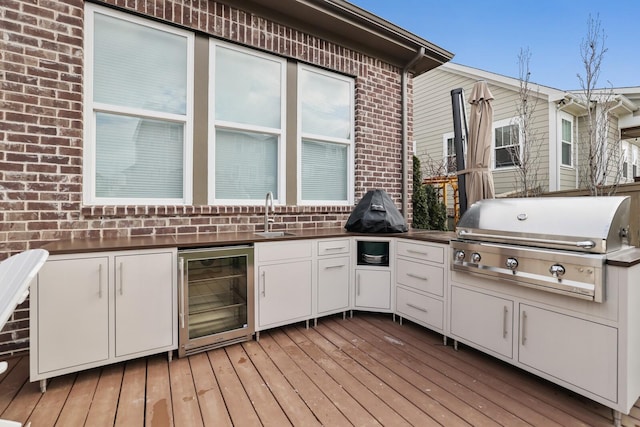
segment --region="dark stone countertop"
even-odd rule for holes
[[[285,236],[265,238],[258,235],[251,231],[202,234],[191,234],[125,237],[110,239],[86,239],[55,241],[45,244],[42,248],[48,250],[51,255],[62,254],[81,253],[122,250],[134,250],[158,248],[175,247],[182,249],[238,245],[255,243],[293,240],[361,236],[368,236],[402,238],[444,244],[448,244],[451,239],[455,238],[455,234],[451,232],[417,230],[412,230],[406,233],[384,233],[372,234],[348,232],[341,228],[302,229],[282,230],[290,234]]]

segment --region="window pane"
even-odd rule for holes
[[[496,150],[496,168],[513,166],[517,164],[517,156],[518,152],[516,147],[509,147],[507,148],[501,148]]]
[[[278,197],[277,175],[278,167],[278,136],[257,133],[232,131],[217,129],[216,133],[215,152],[215,199],[264,199],[267,192],[271,191],[276,200]]]
[[[131,107],[178,114],[186,114],[187,68],[187,38],[97,13],[95,15],[94,49],[94,101],[119,106]]]
[[[96,196],[114,198],[183,198],[183,154],[184,124],[108,114],[98,113],[96,119]]]
[[[348,196],[347,190],[348,176],[348,145],[302,140],[302,200],[319,200],[346,201]]]
[[[307,70],[302,70],[299,75],[300,81],[302,117],[302,132],[317,135],[347,139],[351,139],[351,131],[352,103],[350,86],[349,82]]]
[[[572,135],[571,122],[568,121],[563,119],[562,122],[562,140],[566,142],[572,142],[572,138],[571,137]]]
[[[503,145],[503,129],[505,128],[496,128],[495,131],[495,146],[498,147],[502,147]]]
[[[216,120],[261,126],[280,129],[281,125],[281,62],[218,46],[215,55],[215,110]]]
[[[572,164],[571,145],[563,142],[562,145],[562,164],[570,166]]]

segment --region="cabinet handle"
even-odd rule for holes
[[[102,298],[102,268],[103,270],[102,264],[99,264],[99,278],[98,283],[99,287],[98,292],[99,298]]]
[[[428,313],[428,310],[422,307],[418,306],[415,305],[411,303],[409,303],[405,304],[409,307],[410,307],[425,313]]]
[[[505,304],[503,312],[503,338],[506,338],[507,336],[507,328],[508,312],[508,308]]]
[[[120,295],[123,295],[123,264],[121,261],[119,264],[120,282],[119,291]]]
[[[407,252],[421,255],[428,256],[428,252],[419,251],[411,249],[407,249]]]
[[[323,249],[326,251],[341,250],[346,248],[343,246],[339,247],[335,247],[327,248]]]
[[[179,266],[180,270],[180,315],[179,313],[180,318],[181,328],[184,329],[185,325],[185,306],[184,308],[185,302],[184,294],[185,286],[185,279],[184,274],[185,276],[184,263],[184,258],[180,258],[180,262]]]
[[[525,345],[526,341],[526,324],[527,316],[526,311],[523,311],[522,314],[522,333],[521,342],[523,346]]]
[[[340,268],[345,267],[345,264],[341,264],[337,265],[333,265],[324,267],[325,269],[329,269]]]
[[[266,297],[266,272],[264,271],[263,270],[262,275],[263,288],[262,293],[263,297]]]
[[[410,277],[425,281],[428,281],[428,278],[424,276],[420,276],[412,273],[406,273],[408,277]]]
[[[357,276],[356,287],[357,292],[357,296],[360,296],[360,275],[358,272]]]

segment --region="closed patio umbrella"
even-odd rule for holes
[[[471,104],[466,167],[466,184],[467,206],[471,206],[475,202],[482,199],[493,198],[495,194],[492,174],[490,168],[492,139],[493,108],[490,102],[494,99],[485,81],[480,81],[475,83],[472,89],[469,100]]]

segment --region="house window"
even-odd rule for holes
[[[638,165],[640,161],[638,150],[638,147],[634,145],[633,147],[632,145],[632,177],[635,177],[634,178],[638,176]]]
[[[298,68],[298,90],[299,156],[298,199],[300,204],[324,204],[328,205],[349,204],[353,199],[353,172],[354,84],[353,79],[301,64]]]
[[[209,129],[212,148],[209,152],[209,170],[210,190],[209,199],[218,204],[245,204],[263,203],[266,192],[272,192],[275,202],[283,199],[283,185],[284,167],[282,143],[284,139],[284,119],[283,104],[285,86],[284,82],[286,62],[282,59],[237,47],[219,43],[211,43],[210,56],[210,68],[213,72],[212,91],[210,95],[210,122],[214,129]]]
[[[85,172],[84,199],[87,204],[185,204],[191,201],[191,148],[192,116],[193,34],[112,11],[87,5],[85,48],[86,80]]]
[[[456,174],[457,170],[457,162],[455,149],[454,138],[451,133],[444,136],[444,148],[445,152],[444,165],[444,170],[445,174],[449,175]]]
[[[511,167],[519,165],[519,139],[519,126],[516,124],[503,124],[499,122],[494,125],[494,136],[495,169],[500,168]]]
[[[622,165],[622,178],[626,179],[629,178],[629,147],[627,143],[623,143],[622,146],[622,157],[621,161]]]
[[[562,117],[561,122],[561,162],[562,166],[573,167],[573,122]]]

